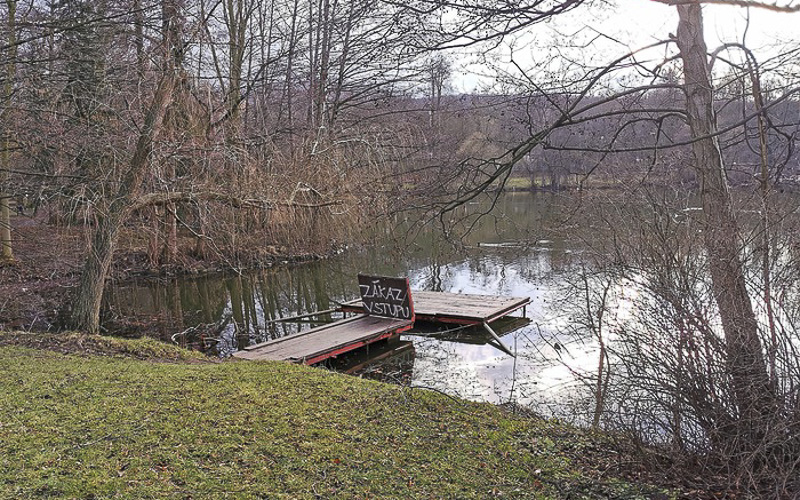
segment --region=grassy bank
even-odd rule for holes
[[[104,353],[96,348],[82,354],[62,354],[97,342],[97,338],[73,336],[68,348],[62,345],[55,350],[33,349],[12,341],[0,346],[0,498],[60,497],[77,498],[261,498],[485,498],[496,496],[511,498],[652,497],[644,489],[607,475],[611,442],[555,423],[515,417],[492,405],[468,403],[425,390],[396,387],[315,369],[279,363],[229,362],[209,364],[163,344],[140,340],[130,345],[118,340]]]

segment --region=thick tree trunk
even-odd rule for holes
[[[80,281],[78,295],[71,305],[69,324],[70,328],[95,334],[99,332],[101,307],[105,283],[110,268],[122,214],[118,212],[99,218],[92,243],[90,253],[85,262]]]
[[[717,125],[712,103],[712,88],[704,39],[701,6],[695,2],[677,6],[679,17],[677,40],[684,66],[685,88],[688,120],[693,140],[694,167],[700,184],[705,221],[704,241],[710,270],[712,288],[718,307],[726,342],[727,369],[732,382],[737,414],[732,416],[738,421],[736,432],[743,445],[752,438],[757,437],[758,420],[768,412],[772,401],[767,370],[758,331],[758,324],[746,286],[740,246],[739,233],[717,138]]]
[[[124,177],[114,198],[99,218],[89,253],[85,262],[77,295],[73,301],[66,320],[66,327],[91,333],[99,333],[99,318],[105,283],[108,276],[119,229],[129,214],[135,199],[139,194],[148,163],[154,140],[159,131],[172,94],[174,75],[169,72],[160,82],[147,113],[129,168]]]

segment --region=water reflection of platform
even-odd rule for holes
[[[455,327],[439,323],[419,321],[415,325],[413,329],[404,333],[404,336],[433,337],[440,341],[444,341],[478,345],[490,344],[494,341],[494,337],[480,325],[466,325]],[[502,337],[514,331],[530,325],[531,320],[524,317],[508,316],[492,322],[492,328],[498,337]]]
[[[386,380],[385,375],[393,376],[397,379],[411,378],[415,355],[414,342],[398,339],[388,339],[386,343],[378,343],[336,359],[329,367],[338,371],[349,374],[380,374],[376,376],[368,376],[373,379]]]
[[[528,305],[531,301],[530,297],[517,297],[485,295],[422,291],[413,291],[414,308],[417,320],[433,322],[480,325],[494,321]],[[341,305],[343,311],[361,313],[363,309],[360,298]]]

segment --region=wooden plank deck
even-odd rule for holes
[[[256,360],[282,360],[310,364],[316,363],[411,329],[416,319],[446,323],[454,323],[468,325],[481,325],[495,339],[502,350],[513,356],[512,352],[506,348],[489,323],[523,307],[530,303],[530,298],[432,292],[410,292],[408,278],[378,277],[359,274],[358,279],[361,298],[344,304],[340,310],[358,315],[304,331],[297,334],[251,346],[233,354],[236,358]]]
[[[373,316],[359,315],[289,336],[248,347],[233,354],[236,358],[255,360],[282,360],[308,364],[313,364],[328,358],[389,337],[393,335],[410,329],[413,325],[413,321]]]
[[[517,297],[421,291],[413,291],[414,309],[417,320],[447,323],[468,324],[478,325],[491,322],[526,306],[531,302],[530,297]],[[346,303],[342,307],[342,311],[359,313],[363,310],[360,298]]]

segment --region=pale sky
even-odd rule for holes
[[[664,40],[677,29],[677,15],[674,7],[650,0],[616,0],[614,7],[581,7],[551,22],[534,26],[528,35],[520,36],[508,43],[516,46],[515,59],[519,61],[525,58],[525,52],[543,55],[544,47],[555,45],[562,47],[565,41],[594,38],[599,32],[614,37],[614,41],[601,39],[592,44],[591,48],[574,50],[576,56],[589,59],[598,64],[606,63],[613,56],[624,54],[627,49],[639,48],[658,40]],[[776,51],[775,46],[784,46],[788,43],[800,44],[800,13],[778,13],[762,9],[715,5],[705,5],[703,9],[707,44],[711,51],[723,42],[741,42],[743,33],[747,32],[747,44],[758,56],[765,57]],[[490,81],[490,71],[483,65],[477,64],[467,69],[462,69],[454,79],[456,90],[470,92]],[[508,60],[508,56],[497,51],[497,61]],[[475,61],[474,57],[465,57],[460,61]],[[747,29],[748,12],[750,17],[750,25]]]
[[[727,41],[740,40],[746,29],[748,12],[750,16],[750,27],[747,33],[748,43],[755,47],[759,47],[797,38],[800,33],[800,13],[786,14],[755,8],[747,8],[719,5],[705,5],[703,9],[707,42],[710,47],[717,44],[722,40]],[[677,24],[677,15],[674,7],[650,0],[617,0],[617,6],[614,11],[608,13],[610,26],[625,26],[635,37],[645,42],[649,40],[662,39],[663,35],[675,31]]]

